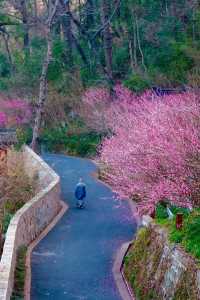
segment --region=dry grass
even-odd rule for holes
[[[9,158],[8,169],[3,165],[0,166],[0,190],[1,188],[0,197],[0,234],[5,233],[8,227],[11,218],[16,212],[18,210],[28,201],[34,196],[36,189],[36,179],[30,179],[28,175],[25,172],[22,156],[22,153],[13,151],[9,152]],[[2,240],[0,237],[0,246],[2,246]]]
[[[34,179],[30,179],[28,175],[25,172],[23,161],[22,154],[21,152],[16,152],[12,151],[10,155],[8,168],[7,175],[7,183],[6,185],[4,198],[6,198],[6,206],[10,205],[12,211],[10,212],[15,212],[23,205],[33,197],[36,186],[36,183]]]

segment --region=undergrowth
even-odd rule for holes
[[[24,298],[24,288],[26,272],[25,261],[26,263],[26,256],[27,248],[24,246],[23,246],[18,249],[17,257],[16,266],[14,277],[14,284],[13,293],[11,299],[12,300],[23,300]]]
[[[166,228],[168,232],[170,242],[180,244],[187,252],[192,254],[195,258],[200,259],[200,209],[195,209],[190,213],[187,209],[174,207],[170,207],[175,216],[178,212],[183,214],[183,225],[182,229],[176,229],[176,219],[175,217],[170,221],[166,213],[166,209],[161,205],[158,205],[156,212],[156,220],[155,218],[156,223]]]
[[[71,130],[67,128],[63,127],[56,127],[58,128],[47,129],[43,130],[40,139],[40,143],[44,146],[45,150],[52,152],[59,152],[66,153],[70,155],[86,157],[90,157],[95,156],[97,148],[100,143],[101,139],[100,135],[93,132],[82,132],[80,128],[75,130]]]
[[[9,154],[9,158],[8,169],[6,167],[3,174],[1,174],[3,178],[3,191],[0,196],[0,203],[1,201],[0,210],[0,217],[1,231],[0,233],[6,235],[7,230],[11,220],[15,213],[27,202],[34,196],[36,190],[37,178],[30,178],[26,173],[24,168],[23,161],[22,153],[20,152],[11,151]],[[1,248],[3,245],[1,242]]]
[[[152,243],[155,237],[153,231],[148,228],[143,228],[138,231],[137,237],[132,246],[128,254],[125,258],[124,265],[124,271],[125,275],[129,282],[137,298],[141,300],[148,300],[152,299],[156,300],[159,299],[156,294],[156,292],[152,287],[152,282],[153,274],[157,268],[159,263],[162,250],[162,246],[156,243]],[[151,267],[148,266],[151,265]]]

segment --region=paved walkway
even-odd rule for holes
[[[123,243],[131,239],[136,228],[135,222],[131,216],[130,209],[126,201],[122,201],[114,200],[112,191],[106,186],[90,175],[96,171],[96,166],[88,160],[81,159],[52,154],[43,156],[46,161],[61,176],[62,193],[63,199],[69,204],[70,208],[49,234],[42,240],[34,250],[32,254],[32,277],[31,300],[43,300],[47,299],[58,300],[119,300],[121,299],[113,278],[112,272],[113,260],[117,251]],[[74,188],[80,176],[83,177],[87,185],[87,206],[84,210],[80,210],[75,207],[74,192]]]

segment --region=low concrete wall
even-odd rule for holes
[[[35,176],[35,171],[37,176],[39,184],[39,190],[36,196],[24,205],[15,215],[11,221],[6,236],[2,257],[0,263],[0,300],[9,300],[12,293],[17,250],[22,245],[29,245],[44,229],[58,213],[61,208],[60,201],[60,180],[58,175],[39,157],[28,147],[24,147],[23,156],[26,171],[29,176]]]

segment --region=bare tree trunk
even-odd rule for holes
[[[134,58],[135,66],[138,67],[137,52],[137,36],[136,27],[134,23],[133,24],[133,30],[134,44]]]
[[[69,1],[66,2],[63,0],[60,1],[62,9],[64,13],[64,15],[62,18],[62,27],[64,38],[66,42],[67,47],[66,56],[66,63],[71,66],[73,65],[73,38],[71,24],[71,18],[70,5]]]
[[[4,33],[3,32],[3,37],[4,41],[7,54],[9,62],[11,66],[11,67],[13,71],[13,63],[11,54],[9,46],[9,38],[8,34]]]
[[[93,28],[94,24],[94,10],[95,12],[93,0],[87,0],[86,3],[85,8],[86,6],[86,23],[85,25],[87,31],[89,28]]]
[[[35,23],[37,23],[38,19],[37,21],[38,17],[38,11],[37,0],[34,0],[34,4],[33,2],[34,6],[34,13]]]
[[[105,56],[106,68],[109,79],[109,84],[112,88],[113,84],[113,78],[112,59],[112,36],[110,28],[110,22],[108,22],[109,18],[110,10],[109,0],[102,0],[101,12],[101,16],[102,26],[104,26],[103,33],[104,48]]]
[[[168,0],[165,0],[165,8],[166,14],[168,17],[169,13],[168,4]]]
[[[24,49],[30,50],[29,49],[29,24],[28,20],[29,18],[27,9],[27,5],[30,5],[29,0],[12,0],[11,3],[14,7],[20,14],[22,19],[24,35],[23,42]]]
[[[9,45],[9,36],[8,32],[7,32],[5,27],[2,26],[0,29],[0,34],[2,37],[4,41],[6,53],[7,53],[8,60],[10,64],[12,70],[12,72],[14,68],[13,64],[12,57]]]
[[[51,60],[52,52],[52,43],[51,30],[48,30],[47,37],[47,50],[46,57],[43,64],[41,77],[40,80],[39,96],[39,100],[37,106],[36,115],[33,133],[33,137],[31,145],[32,149],[36,151],[37,149],[37,140],[39,135],[39,131],[42,117],[44,105],[47,95],[47,77],[48,67]]]
[[[37,106],[36,115],[33,131],[33,136],[31,146],[33,150],[37,150],[37,146],[39,134],[40,125],[41,125],[42,116],[47,95],[47,74],[49,65],[52,58],[52,33],[51,31],[53,20],[56,14],[58,6],[59,0],[56,0],[55,4],[51,3],[49,4],[49,8],[50,12],[49,13],[49,17],[47,21],[46,30],[47,49],[46,56],[43,63],[42,72],[40,80],[39,97]]]
[[[144,60],[144,56],[141,45],[140,36],[139,29],[138,20],[137,16],[135,16],[135,20],[136,26],[137,37],[138,47],[141,55],[142,65],[144,69],[145,73],[147,70]]]
[[[133,73],[134,71],[134,63],[133,52],[132,41],[130,38],[129,43],[129,53],[130,59],[131,69]]]
[[[26,2],[25,0],[21,0],[21,10],[22,20],[24,28],[24,49],[29,50],[30,39],[29,36],[29,31],[28,16]]]
[[[195,20],[195,9],[194,7],[192,14],[193,18],[192,23],[192,35],[193,41],[194,43],[196,39],[196,35]]]

